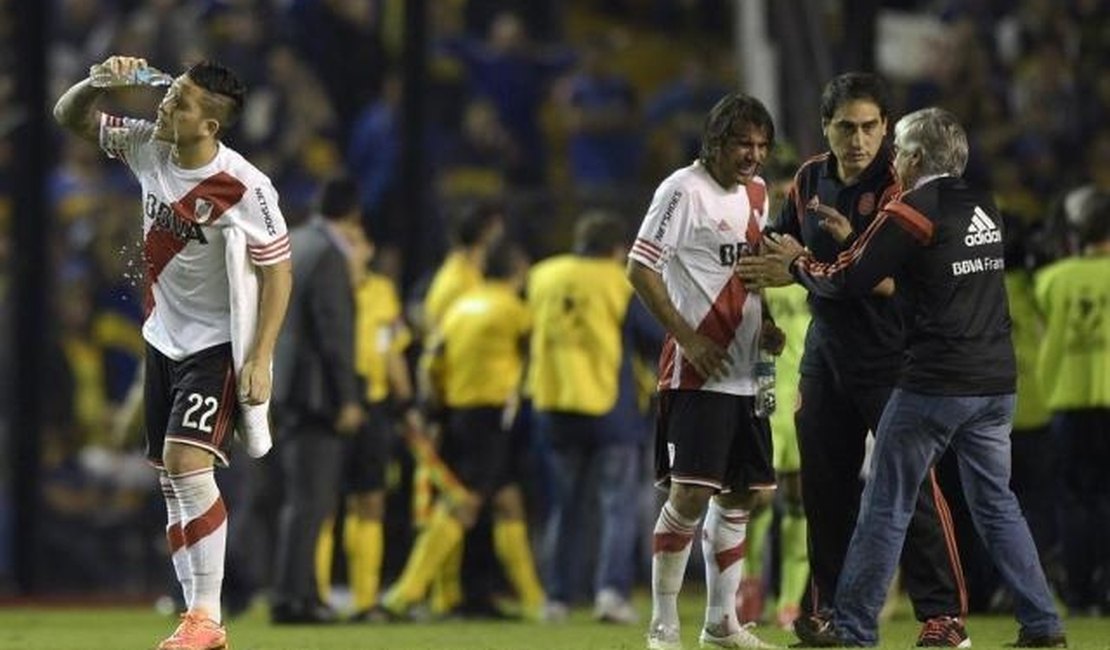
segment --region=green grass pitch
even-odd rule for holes
[[[383,625],[295,626],[273,627],[267,621],[264,608],[259,607],[228,624],[231,650],[639,650],[644,648],[644,625],[624,627],[597,624],[590,620],[588,611],[578,611],[564,624],[540,624],[509,622],[447,622]],[[0,650],[148,650],[173,629],[174,621],[148,608],[38,608],[8,607],[0,610]],[[1011,617],[973,617],[968,625],[975,650],[993,650],[1016,638],[1017,625]],[[1074,650],[1110,650],[1110,618],[1067,619],[1066,623],[1070,646]],[[912,649],[919,625],[903,613],[882,626],[882,649]],[[683,638],[687,649],[696,649],[702,603],[700,596],[694,593],[682,598]],[[784,647],[795,641],[791,634],[764,626],[759,632],[764,639]],[[650,610],[645,597],[636,599],[643,616]]]

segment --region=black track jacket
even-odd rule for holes
[[[816,295],[831,297],[868,294],[884,277],[894,277],[899,297],[909,305],[910,315],[906,333],[906,354],[897,385],[908,390],[931,395],[990,395],[1014,392],[1016,379],[1015,360],[1010,334],[1011,325],[1003,278],[1004,271],[1001,220],[989,194],[970,188],[962,179],[939,176],[887,203],[865,232],[831,264],[806,257],[801,258],[791,267],[796,279]]]
[[[800,368],[801,373],[808,376],[831,378],[843,386],[893,386],[901,368],[904,345],[904,315],[898,300],[871,294],[829,297],[810,293],[807,299],[812,315]],[[846,248],[820,227],[820,219],[812,209],[818,203],[833,207],[849,219],[855,233],[863,233],[877,216],[879,210],[898,189],[891,164],[892,154],[885,146],[852,185],[845,185],[837,176],[837,160],[830,151],[805,161],[796,173],[792,189],[768,231],[790,235],[805,245],[818,262],[833,263]]]

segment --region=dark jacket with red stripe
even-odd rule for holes
[[[830,298],[811,293],[808,298],[812,319],[807,334],[800,369],[807,376],[828,377],[849,386],[891,386],[896,381],[901,364],[904,345],[904,318],[897,300],[873,295],[864,295],[847,299],[843,297]],[[889,149],[884,148],[853,184],[845,185],[837,176],[837,161],[830,152],[807,160],[798,170],[790,193],[770,231],[789,234],[806,246],[818,262],[833,262],[845,248],[820,227],[820,216],[811,209],[815,201],[835,208],[849,219],[855,233],[862,233],[877,215],[879,210],[897,190]]]
[[[970,188],[960,178],[942,177],[926,183],[886,205],[868,229],[832,264],[803,258],[793,265],[794,276],[814,294],[830,297],[866,294],[885,277],[894,277],[899,296],[907,302],[910,311],[905,362],[897,386],[916,392],[935,395],[990,395],[1014,392],[1016,379],[1015,360],[1010,334],[1011,326],[1003,277],[1004,271],[1001,220],[989,194]]]

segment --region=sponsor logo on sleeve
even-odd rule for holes
[[[259,204],[259,208],[268,234],[276,237],[277,233],[276,225],[263,192],[260,188],[255,188],[254,193]]]
[[[682,190],[675,190],[666,207],[653,236],[656,241],[661,241],[666,233],[674,214],[676,208],[683,195]]]

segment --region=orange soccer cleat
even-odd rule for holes
[[[187,612],[181,615],[181,622],[173,634],[159,644],[158,650],[228,650],[226,630],[223,626],[208,618],[204,612]]]

